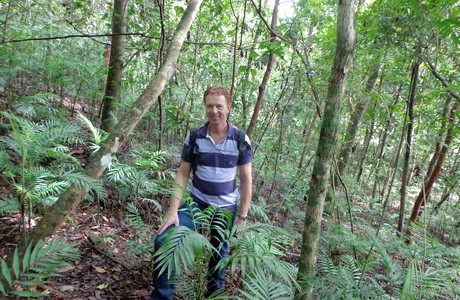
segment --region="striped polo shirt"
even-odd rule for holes
[[[236,181],[237,167],[252,162],[252,152],[249,137],[245,135],[245,150],[240,158],[238,148],[238,136],[239,130],[228,121],[227,137],[220,142],[215,144],[207,130],[208,122],[199,128],[196,134],[196,146],[193,152],[195,157],[196,166],[191,187],[191,197],[197,200],[215,206],[227,209],[232,212],[236,212],[236,205],[239,197],[239,193]],[[189,150],[189,133],[183,146],[181,159],[190,163],[192,162],[191,154]]]

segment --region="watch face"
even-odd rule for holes
[[[245,221],[248,219],[248,216],[239,216],[237,217]]]

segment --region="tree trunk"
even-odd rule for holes
[[[450,111],[449,120],[449,124],[445,140],[440,152],[438,159],[434,168],[428,180],[424,185],[415,201],[410,218],[411,223],[417,222],[420,212],[422,204],[423,205],[426,198],[430,193],[433,186],[435,182],[441,173],[442,165],[447,154],[450,145],[453,139],[453,133],[455,125],[455,113],[458,108],[459,104],[455,103],[452,107]],[[410,229],[406,232],[410,235]]]
[[[306,156],[309,144],[308,145],[308,140],[309,140],[314,128],[316,127],[317,119],[319,115],[318,114],[318,110],[316,110],[312,119],[310,123],[308,120],[306,121],[302,136],[303,144],[303,148],[300,159],[298,165],[297,170],[299,173],[302,169],[304,165],[305,156]]]
[[[250,137],[255,129],[257,120],[264,98],[266,87],[269,80],[272,68],[275,60],[274,49],[276,41],[276,35],[273,33],[276,32],[278,12],[279,0],[275,0],[271,25],[271,41],[273,44],[273,48],[270,52],[269,58],[264,76],[258,90],[258,95],[255,107],[251,118],[250,123],[247,129],[247,135]]]
[[[371,73],[369,76],[368,81],[365,88],[365,99],[361,100],[356,106],[353,112],[350,117],[349,123],[345,135],[345,140],[341,151],[338,158],[338,171],[340,176],[343,176],[349,160],[359,127],[362,117],[368,106],[371,98],[370,95],[374,87],[378,77],[379,73],[379,60],[377,60],[376,65],[371,67]]]
[[[407,105],[408,113],[407,133],[406,142],[404,164],[403,169],[401,186],[400,195],[400,204],[398,224],[397,230],[401,233],[404,225],[405,206],[407,191],[406,191],[408,183],[409,175],[410,160],[412,140],[414,121],[414,116],[413,109],[415,101],[415,97],[417,86],[419,74],[419,69],[421,61],[419,59],[418,54],[416,54],[416,60],[412,68],[411,81],[410,85],[409,100]]]
[[[164,49],[166,37],[164,22],[164,0],[156,0],[160,15],[161,33],[161,39],[160,37],[157,59],[158,62],[156,72],[161,68],[161,63],[164,53]],[[159,117],[158,125],[159,123],[157,136],[158,146],[157,148],[160,152],[162,149],[162,145],[163,129],[164,131],[163,124],[163,108],[162,95],[160,94],[157,101],[158,105],[158,119]]]
[[[101,122],[101,128],[107,132],[111,131],[116,122],[114,117],[120,98],[121,85],[122,81],[123,57],[125,49],[125,38],[124,34],[126,30],[127,6],[128,0],[114,0],[114,3],[112,19],[112,33],[114,34],[111,39],[111,45],[109,65],[105,93],[103,100],[103,104]]]
[[[315,270],[317,249],[321,228],[322,213],[330,174],[330,170],[335,146],[337,142],[338,127],[340,122],[340,111],[342,99],[345,90],[347,74],[352,63],[353,54],[355,43],[354,14],[354,1],[350,0],[340,0],[338,5],[337,28],[337,44],[334,62],[329,79],[328,91],[321,130],[308,194],[307,204],[299,264],[298,279],[302,279],[306,275],[313,274]]]
[[[254,52],[258,43],[259,38],[262,33],[262,26],[257,26],[257,27],[251,47],[247,55],[248,56],[246,65],[247,69],[242,83],[241,82],[242,87],[241,91],[242,111],[242,121],[241,126],[246,129],[248,114],[248,99],[247,94],[248,86],[250,82],[251,68],[253,64],[254,56],[250,54]]]
[[[357,171],[355,175],[355,179],[359,184],[363,171],[364,171],[364,167],[369,149],[370,144],[374,134],[375,122],[373,119],[371,123],[368,127],[366,131],[366,135],[364,139],[364,147],[362,155],[358,165]]]
[[[158,72],[152,79],[146,88],[129,110],[124,115],[116,125],[98,152],[91,156],[88,164],[85,169],[85,173],[93,178],[98,179],[103,173],[122,144],[161,93],[176,69],[176,64],[183,42],[192,23],[200,7],[202,0],[190,0],[187,8],[178,25],[168,50],[163,64]],[[19,252],[22,257],[26,249],[26,245],[30,243],[35,244],[40,240],[53,234],[68,217],[72,210],[76,208],[87,191],[79,189],[75,186],[71,186],[64,192],[33,229],[27,237],[20,245]]]

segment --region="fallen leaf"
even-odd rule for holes
[[[106,220],[104,221],[109,222],[108,218],[106,216],[102,216],[103,220]]]
[[[75,287],[71,285],[63,285],[65,286],[60,286],[59,289],[60,291],[65,292],[70,291],[74,291],[75,289]]]
[[[100,267],[94,266],[93,264],[94,269],[99,273],[105,273],[108,272],[104,269]]]
[[[97,288],[101,290],[106,288],[110,285],[108,283],[104,283],[97,286]]]
[[[117,282],[119,280],[119,276],[114,274],[113,277]]]
[[[69,271],[75,269],[75,266],[71,265],[67,265],[69,266],[66,266],[58,270],[59,273],[61,273]]]

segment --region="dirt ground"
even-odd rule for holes
[[[57,239],[62,239],[76,246],[80,255],[80,259],[69,261],[70,265],[57,277],[50,277],[47,284],[33,288],[36,292],[48,291],[49,295],[39,299],[61,299],[88,300],[111,299],[148,299],[152,289],[151,282],[152,278],[151,273],[150,252],[142,257],[131,252],[126,241],[136,239],[138,243],[144,242],[137,238],[133,229],[117,219],[108,215],[103,211],[99,214],[95,213],[93,208],[83,204],[73,213],[67,222],[63,224],[52,238]],[[4,257],[11,254],[19,238],[19,225],[20,217],[19,213],[8,213],[0,218],[0,255]],[[227,276],[226,286],[228,295],[234,295],[238,294],[237,288],[242,286],[235,277]],[[176,292],[176,299],[186,299],[180,292]],[[153,237],[155,225],[151,225],[152,231],[148,235]],[[7,299],[15,299],[13,296]]]

